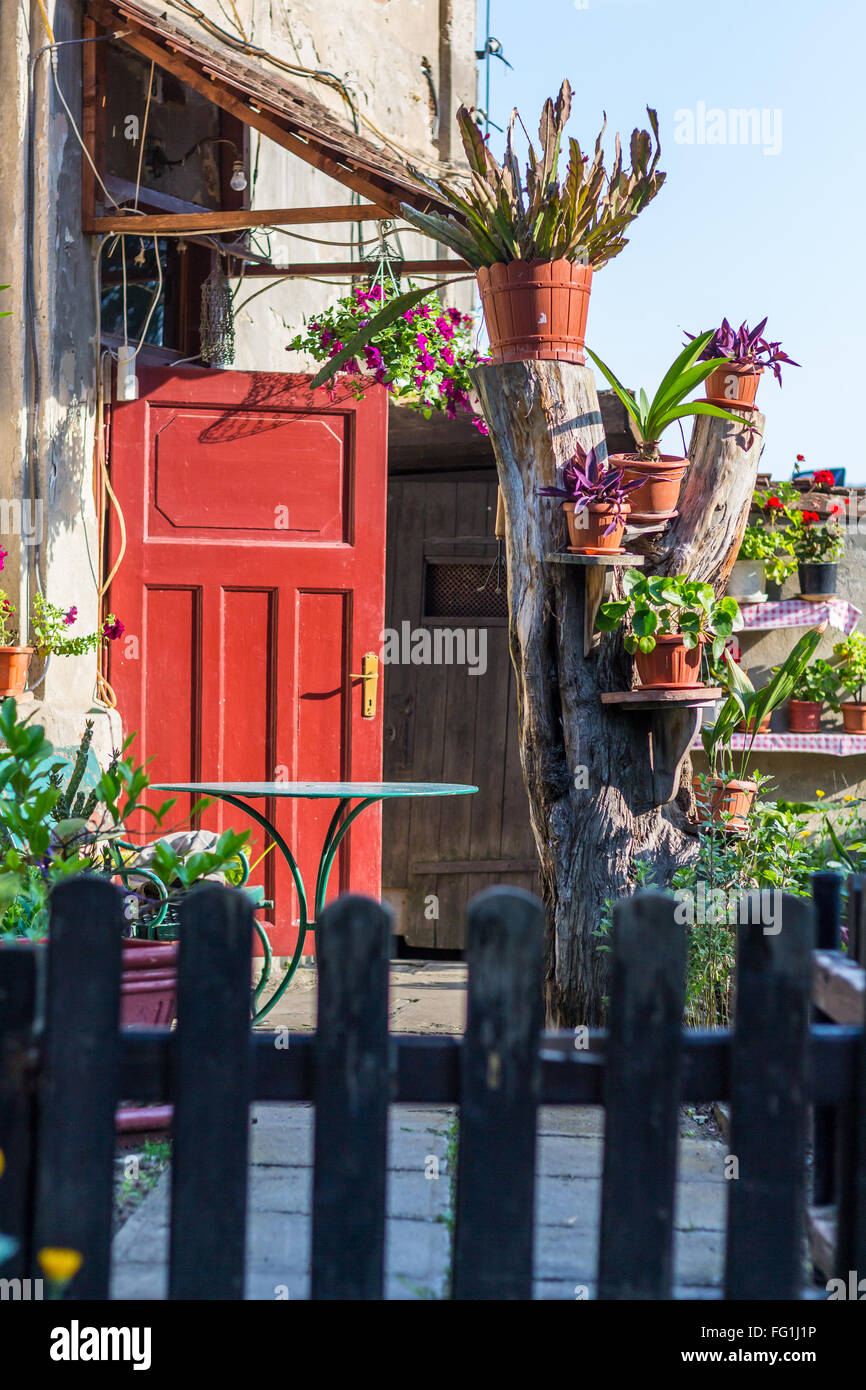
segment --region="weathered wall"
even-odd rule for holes
[[[95,239],[81,235],[81,151],[52,80],[49,54],[35,55],[49,40],[36,0],[1,0],[0,15],[0,282],[13,282],[2,303],[14,313],[0,325],[0,504],[31,505],[41,525],[27,546],[13,528],[0,541],[9,554],[1,581],[23,611],[37,582],[51,601],[78,606],[82,631],[97,623],[99,568],[94,482],[97,351]],[[248,39],[298,66],[330,70],[346,82],[358,111],[399,144],[430,175],[453,153],[451,125],[458,101],[475,99],[474,0],[334,0],[327,6],[305,0],[238,0],[235,6]],[[238,304],[255,291],[265,290],[238,316],[236,365],[241,369],[286,370],[297,365],[284,351],[291,330],[343,291],[340,285],[255,279],[240,288]],[[94,659],[55,657],[35,692],[40,718],[60,745],[76,742],[87,710],[97,711],[96,747],[104,757],[118,737],[118,719],[96,698]],[[253,201],[257,207],[350,202],[350,193],[291,157],[252,134],[252,156],[259,169]],[[275,234],[272,251],[279,260],[352,259],[358,252]],[[77,124],[81,124],[81,48],[77,45],[58,49],[57,77]],[[82,0],[44,0],[57,41],[81,37]],[[27,224],[28,80],[33,59],[32,226]],[[350,228],[295,227],[294,232],[334,242],[351,242]],[[320,83],[302,76],[295,78],[346,117],[346,104]],[[410,234],[403,241],[406,256],[436,255],[436,247]],[[443,107],[436,136],[425,60]],[[199,6],[225,29],[227,11],[214,0],[199,0]],[[458,301],[470,303],[469,290]]]

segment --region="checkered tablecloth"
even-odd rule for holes
[[[855,735],[832,731],[814,733],[771,732],[757,735],[752,745],[754,751],[780,752],[801,751],[841,757],[866,756],[866,735]],[[741,750],[750,745],[750,736],[736,732],[731,738],[731,749]],[[695,749],[702,748],[700,732],[691,746]]]
[[[848,635],[853,631],[861,614],[860,610],[843,599],[833,598],[821,603],[813,603],[798,599],[741,605],[745,631],[753,631],[783,627],[811,627],[825,621],[832,627]]]

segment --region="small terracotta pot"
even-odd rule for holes
[[[707,400],[724,408],[732,408],[738,406],[754,409],[760,375],[764,372],[762,367],[740,366],[728,363],[718,368],[706,379],[705,387]]]
[[[699,815],[702,821],[722,822],[723,817],[730,816],[725,822],[730,828],[737,830],[747,830],[748,818],[757,790],[757,783],[749,781],[726,780],[715,778],[709,782],[708,793],[702,792],[698,780],[694,779],[693,784]]]
[[[691,648],[686,648],[682,635],[663,635],[656,637],[656,646],[652,652],[644,653],[638,650],[635,654],[637,672],[642,688],[669,688],[690,687],[703,684],[700,678],[702,648],[700,644]]]
[[[788,706],[789,714],[789,728],[791,732],[798,733],[816,732],[820,730],[822,702],[808,701],[791,699]]]
[[[844,732],[854,734],[866,734],[866,704],[851,702],[846,702],[841,705]]]
[[[477,276],[481,300],[490,343],[490,357],[493,362],[528,360],[562,360],[583,364],[585,335],[593,268],[559,258],[551,262],[539,260],[500,263],[478,269]]]
[[[0,647],[0,697],[15,696],[24,692],[30,663],[35,650],[31,647],[10,647]]]
[[[749,720],[740,720],[737,726],[737,732],[752,733],[754,730],[754,719]],[[771,714],[767,714],[761,721],[758,732],[762,734],[768,732],[770,728]]]
[[[575,503],[566,501],[563,505],[567,521],[571,548],[578,553],[592,554],[598,551],[619,552],[626,519],[631,509],[628,504],[623,504],[618,508],[611,504],[590,504],[579,513],[575,514]],[[603,533],[615,515],[615,527],[607,536]]]
[[[625,469],[625,481],[641,478],[645,480],[642,485],[629,493],[629,502],[633,512],[658,514],[671,512],[676,508],[683,477],[689,464],[690,459],[677,456],[662,455],[658,461],[642,461],[633,454],[615,454],[610,457],[610,467]]]

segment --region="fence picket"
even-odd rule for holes
[[[676,920],[677,902],[659,892],[642,892],[614,908],[610,1017],[604,1092],[606,1113],[599,1257],[598,1296],[602,1299],[667,1299],[671,1295],[673,1228],[681,1067],[681,1026],[685,997],[686,936],[684,925]]]
[[[837,1133],[838,1115],[834,1108],[823,1106],[815,1106],[812,1113],[812,1197],[815,1205],[829,1205],[835,1198],[837,1170]],[[815,914],[815,947],[820,950],[839,950],[841,943],[841,874],[830,871],[822,871],[813,875],[811,880],[812,898]],[[849,897],[848,920],[853,928],[852,911],[856,912],[858,893],[855,887],[853,901]],[[820,1010],[812,1009],[812,1018],[818,1022],[826,1021]]]
[[[45,1007],[45,1034],[39,1108],[39,1152],[36,1179],[35,1252],[48,1247],[75,1250],[83,1256],[82,1266],[65,1293],[66,1299],[104,1299],[108,1297],[115,1137],[114,1132],[119,1073],[119,1019],[123,901],[121,890],[106,880],[86,876],[59,885],[52,893]],[[42,1272],[33,1267],[34,1278]]]
[[[43,949],[30,943],[19,945],[4,942],[0,951],[0,1151],[3,1155],[2,1176],[0,1183],[0,1233],[17,1242],[17,1249],[4,1260],[0,1253],[0,1278],[28,1278],[32,1261],[32,1226],[33,1206],[32,1177],[36,1138],[36,1104],[33,1068],[34,1042],[33,1030],[36,1006],[37,970]]]
[[[320,1299],[378,1300],[383,1295],[388,1101],[389,1097],[388,1038],[388,997],[391,914],[380,905],[360,896],[348,895],[324,910],[317,931],[318,1015],[315,1045],[315,1148],[313,1192],[312,1298]]]
[[[725,1285],[728,1299],[783,1299],[799,1297],[802,1285],[802,1235],[805,1198],[805,1155],[808,1118],[808,1032],[810,1012],[811,957],[814,929],[813,906],[807,899],[781,894],[776,923],[761,924],[759,912],[750,913],[739,929],[737,955],[736,1022],[732,1043],[731,1153],[737,1160],[737,1173],[729,1181]]]
[[[535,897],[517,889],[491,888],[474,899],[469,908],[466,952],[468,965],[467,1027],[462,1054],[453,1289],[454,1299],[526,1299],[531,1297],[536,1111],[540,1093],[539,1039],[542,1027],[543,945],[543,910]]]
[[[174,1055],[174,1096],[169,1297],[173,1299],[241,1299],[244,1291],[247,1156],[251,1091],[250,968],[252,945],[252,905],[244,896],[217,884],[194,890],[181,906],[178,967],[178,1023],[172,1040]]]

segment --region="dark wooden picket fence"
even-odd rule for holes
[[[327,909],[320,927],[318,1029],[277,1048],[275,1033],[249,1032],[251,913],[246,899],[225,887],[205,887],[190,896],[182,912],[177,1030],[118,1030],[122,893],[106,881],[73,881],[57,891],[48,947],[0,947],[0,1143],[7,1162],[0,1186],[0,1230],[20,1240],[20,1253],[0,1270],[5,1278],[34,1276],[33,1253],[45,1245],[72,1247],[85,1255],[69,1296],[105,1299],[109,1288],[115,1105],[119,1097],[175,1105],[169,1289],[170,1298],[242,1298],[250,1101],[314,1101],[316,1108],[312,1233],[312,1297],[377,1300],[383,1294],[387,1111],[390,1103],[454,1103],[461,1107],[452,1292],[456,1299],[517,1299],[531,1296],[537,1106],[601,1104],[606,1112],[598,1287],[599,1298],[670,1298],[678,1107],[683,1102],[731,1101],[731,1141],[740,1175],[729,1183],[725,1296],[734,1299],[778,1299],[801,1296],[810,1109],[839,1118],[834,1159],[840,1208],[836,1268],[866,1271],[866,1044],[863,1026],[818,1024],[811,1021],[812,946],[839,906],[825,874],[817,881],[815,901],[784,897],[780,931],[767,935],[759,920],[740,927],[736,1031],[688,1032],[681,1028],[686,941],[673,898],[649,891],[619,905],[615,913],[609,1031],[588,1036],[542,1031],[542,908],[521,890],[491,889],[471,903],[468,916],[468,1024],[465,1038],[388,1036],[389,916],[372,901],[348,896]]]

